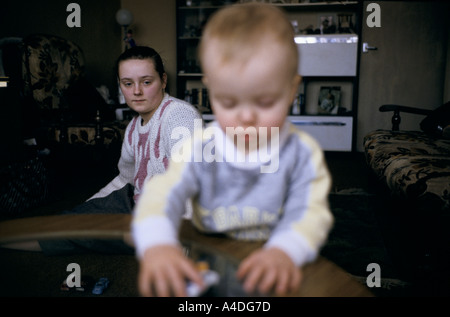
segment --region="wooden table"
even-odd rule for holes
[[[105,215],[92,215],[66,215],[25,218],[0,222],[0,244],[42,239],[77,238],[121,239],[129,233],[131,216],[123,214]],[[292,296],[327,297],[369,297],[373,296],[369,289],[352,279],[350,275],[333,263],[320,256],[314,262],[307,265],[303,268],[303,281],[299,292],[288,295]],[[180,239],[198,244],[239,261],[255,249],[262,246],[262,242],[244,242],[216,236],[208,236],[198,233],[194,227],[186,219],[181,226]]]

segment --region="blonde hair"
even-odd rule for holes
[[[293,71],[297,72],[298,60],[298,51],[294,39],[294,29],[282,10],[270,4],[249,3],[228,6],[214,13],[206,24],[199,47],[199,55],[200,63],[203,64],[204,53],[207,46],[213,40],[218,46],[219,58],[222,63],[238,60],[243,63],[247,62],[255,54],[255,50],[263,50],[264,46],[273,45],[279,45],[285,47],[287,60],[291,62]]]

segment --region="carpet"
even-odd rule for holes
[[[372,273],[373,269],[367,266],[372,263],[378,264],[381,280],[380,287],[373,286],[369,289],[377,296],[410,296],[412,291],[410,283],[400,279],[386,249],[381,232],[379,229],[375,214],[376,208],[383,208],[377,202],[376,196],[358,188],[351,188],[332,193],[329,198],[331,210],[335,218],[334,226],[330,232],[327,242],[321,250],[321,255],[335,263],[349,273],[355,279],[366,287],[368,276],[370,281],[374,281]]]

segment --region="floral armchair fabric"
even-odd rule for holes
[[[32,34],[23,39],[23,64],[22,68],[23,90],[25,96],[35,109],[34,112],[40,122],[40,136],[46,143],[50,142],[76,144],[82,146],[94,144],[100,140],[104,146],[113,143],[120,143],[123,126],[113,125],[106,127],[103,123],[105,117],[112,111],[98,92],[85,78],[85,58],[82,50],[78,45],[71,41],[57,36],[44,34]]]
[[[65,91],[73,84],[80,80],[84,74],[84,56],[79,46],[72,42],[56,36],[36,34],[28,37],[24,39],[24,61],[23,74],[25,94],[31,94],[41,109],[59,109],[61,105],[61,99]]]

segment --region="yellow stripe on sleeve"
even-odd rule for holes
[[[293,127],[292,127],[303,143],[307,145],[311,150],[311,161],[314,167],[316,176],[311,184],[311,188],[307,210],[301,220],[293,225],[294,230],[302,233],[308,243],[312,248],[316,249],[324,243],[333,224],[334,219],[329,208],[328,197],[331,186],[331,177],[325,162],[323,153],[317,141],[308,134]]]

